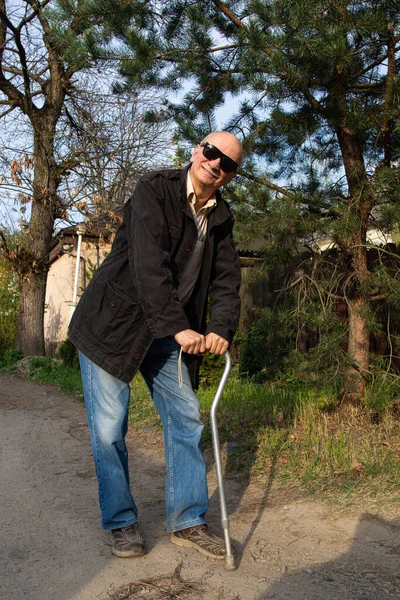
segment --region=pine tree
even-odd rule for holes
[[[176,92],[184,83],[186,92],[181,102],[170,103],[169,112],[178,122],[178,138],[197,142],[215,126],[215,111],[229,97],[238,97],[239,109],[226,122],[225,127],[242,137],[248,159],[242,171],[236,198],[242,200],[238,208],[239,214],[251,217],[266,240],[266,262],[294,253],[300,244],[311,251],[311,258],[289,285],[299,290],[316,289],[322,308],[333,302],[344,302],[348,312],[347,363],[344,389],[348,398],[358,398],[363,394],[369,369],[369,338],[374,313],[380,301],[399,305],[398,260],[377,246],[375,260],[370,259],[374,243],[369,240],[368,232],[372,227],[389,234],[398,228],[400,221],[399,131],[395,126],[399,119],[399,49],[400,37],[398,3],[393,0],[308,0],[176,1],[167,3],[147,2],[131,20],[119,24],[118,36],[126,44],[122,70],[127,86],[156,86]],[[316,243],[321,237],[329,237],[336,248],[330,255],[322,255]],[[105,46],[100,43],[93,50],[101,55]],[[249,181],[257,188],[249,193]]]

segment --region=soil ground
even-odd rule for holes
[[[141,530],[146,539],[147,555],[138,559],[118,559],[111,554],[109,535],[100,529],[97,489],[84,410],[84,406],[50,386],[43,386],[16,376],[0,375],[0,432],[1,446],[0,499],[0,597],[5,600],[104,600],[111,598],[238,600],[378,600],[400,598],[400,515],[393,506],[343,509],[326,503],[276,494],[273,485],[227,479],[226,486],[231,532],[237,554],[237,571],[226,571],[223,562],[210,560],[192,550],[182,549],[171,544],[164,527],[164,462],[160,436],[152,432],[128,437],[132,485],[139,508]],[[211,499],[209,522],[214,529],[221,532],[215,470],[210,460],[209,483]]]

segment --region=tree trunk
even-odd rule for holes
[[[342,398],[348,401],[359,401],[365,393],[366,381],[366,376],[369,364],[369,350],[368,303],[364,298],[361,297],[348,301],[349,337],[348,340],[348,356],[352,363],[348,370],[345,382],[342,389]]]
[[[354,402],[360,401],[365,392],[366,384],[366,377],[369,366],[369,320],[370,304],[368,299],[363,292],[368,285],[369,273],[367,261],[366,242],[366,227],[361,223],[360,231],[352,237],[349,252],[352,256],[352,270],[355,277],[355,284],[356,290],[353,296],[347,298],[349,333],[347,354],[351,365],[348,369],[341,393],[342,398]]]
[[[34,170],[33,193],[30,221],[24,236],[23,249],[19,259],[18,271],[20,287],[20,303],[15,346],[25,355],[45,355],[44,326],[44,313],[47,273],[49,266],[49,255],[50,245],[54,229],[54,223],[57,212],[57,191],[60,179],[54,156],[54,137],[56,118],[51,114],[37,120],[34,132],[34,151],[35,161]]]
[[[342,398],[351,401],[359,401],[365,393],[366,382],[365,377],[369,364],[369,332],[368,321],[369,305],[364,292],[370,275],[368,270],[366,246],[367,227],[371,208],[371,200],[367,185],[367,175],[364,160],[362,142],[356,131],[352,127],[347,105],[346,84],[342,73],[338,73],[332,100],[336,105],[340,117],[337,122],[336,132],[342,155],[349,192],[348,209],[355,219],[352,230],[345,232],[339,241],[339,245],[343,253],[352,259],[348,269],[348,280],[353,282],[347,298],[349,326],[348,357],[350,364],[341,393]]]
[[[45,355],[44,330],[44,309],[45,299],[46,277],[46,273],[32,273],[20,283],[20,301],[15,344],[16,348],[20,350],[24,356]]]

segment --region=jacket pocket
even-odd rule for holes
[[[168,227],[168,242],[164,248],[165,251],[166,249],[170,254],[173,259],[179,247],[183,233],[183,228],[179,224],[170,223]]]
[[[95,282],[92,292],[92,300],[90,313],[86,317],[87,326],[90,332],[100,345],[107,348],[110,351],[120,353],[129,349],[132,345],[139,325],[143,319],[143,314],[140,305],[127,297],[108,282]]]

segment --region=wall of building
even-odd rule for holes
[[[46,293],[46,305],[44,319],[44,329],[46,349],[47,354],[54,355],[60,345],[66,338],[69,321],[73,311],[72,302],[73,298],[76,262],[76,250],[69,254],[64,254],[52,263],[48,275]],[[111,247],[106,245],[98,250],[94,245],[83,241],[81,251],[81,257],[78,284],[78,300],[90,278],[93,267],[103,260]]]

